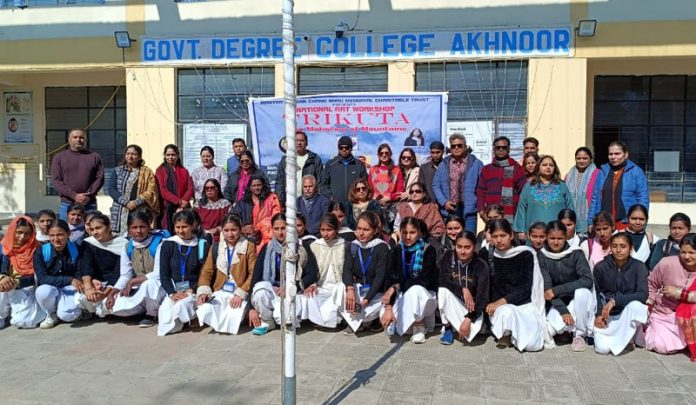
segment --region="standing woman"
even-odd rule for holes
[[[602,211],[595,216],[592,222],[594,236],[579,244],[592,268],[606,257],[611,254],[611,238],[614,233],[614,223],[610,213]]]
[[[348,195],[349,202],[346,203],[346,225],[352,229],[356,228],[357,219],[363,212],[370,211],[380,214],[381,210],[379,203],[372,199],[373,194],[373,190],[368,180],[358,179],[351,184]]]
[[[20,328],[35,328],[46,316],[45,312],[40,308],[35,299],[36,284],[33,260],[35,251],[41,250],[41,244],[37,241],[33,221],[29,217],[21,215],[17,217],[10,222],[5,235],[2,239],[2,255],[0,255],[0,330],[7,326],[8,317],[11,317],[10,325]]]
[[[571,247],[577,247],[588,238],[586,234],[581,234],[577,232],[577,216],[574,210],[567,208],[559,211],[557,220],[561,222],[565,226],[566,230],[566,239],[568,243]]]
[[[551,336],[565,332],[572,332],[574,336],[571,346],[571,350],[577,352],[584,351],[586,347],[586,339],[591,333],[596,307],[595,299],[592,291],[593,281],[589,263],[578,246],[572,247],[567,243],[565,226],[560,221],[551,221],[546,228],[546,241],[545,246],[537,256],[544,281],[544,297],[546,301],[546,324]]]
[[[242,200],[251,183],[252,177],[262,176],[267,184],[269,182],[264,172],[258,168],[254,161],[252,151],[244,150],[239,157],[239,167],[234,171],[228,174],[227,186],[223,189],[225,198],[234,204],[236,202]]]
[[[403,180],[403,190],[409,190],[414,183],[418,181],[419,173],[420,168],[418,164],[416,155],[413,149],[409,147],[402,149],[399,158],[399,167],[401,171]],[[404,191],[400,195],[400,200],[405,201],[408,199],[408,193]]]
[[[486,307],[486,312],[490,320],[491,331],[498,340],[497,345],[500,349],[514,345],[518,351],[539,351],[544,347],[545,325],[543,282],[535,252],[531,247],[523,246],[513,247],[513,229],[505,218],[488,222],[492,243],[492,252],[483,251],[482,255],[488,261],[491,273],[490,284],[490,302]]]
[[[347,242],[338,236],[339,226],[338,218],[330,213],[325,213],[320,222],[320,230],[321,238],[311,243],[310,248],[311,252],[316,259],[318,274],[316,282],[305,289],[302,296],[303,319],[308,319],[316,325],[328,328],[335,328],[340,320],[340,314],[344,303],[345,287],[342,281],[342,273],[344,266]]]
[[[381,224],[378,215],[370,210],[361,214],[358,220],[356,232],[357,239],[346,246],[344,265],[342,273],[343,282],[346,287],[346,298],[345,305],[342,315],[348,324],[345,333],[350,334],[358,331],[364,323],[376,320],[379,316],[382,305],[382,297],[386,287],[389,259],[389,245],[379,237]]]
[[[418,344],[426,343],[426,333],[433,330],[435,323],[435,311],[437,307],[437,291],[439,271],[436,262],[436,254],[435,249],[425,243],[423,230],[425,226],[420,220],[413,217],[408,217],[400,224],[401,240],[391,252],[391,274],[392,284],[385,293],[382,299],[384,307],[381,322],[384,328],[388,330],[390,324],[395,323],[395,330],[401,337],[411,329],[411,342]]]
[[[439,210],[437,204],[431,202],[426,190],[425,184],[421,182],[416,182],[409,188],[409,201],[398,203],[396,207],[396,217],[394,223],[394,228],[398,230],[402,219],[409,217],[414,217],[419,219],[424,222],[431,236],[436,238],[442,236],[445,232],[446,227]]]
[[[464,221],[461,217],[454,215],[449,215],[445,221],[445,233],[438,238],[431,238],[430,244],[435,250],[437,263],[441,263],[447,253],[453,254],[455,247],[455,242],[457,238],[465,229],[465,225]]]
[[[106,298],[115,296],[117,292],[113,288],[119,279],[121,272],[120,259],[128,242],[124,237],[114,237],[111,228],[109,218],[102,214],[95,214],[90,220],[88,224],[93,235],[85,239],[82,248],[82,258],[80,262],[80,275],[82,280],[84,293],[76,293],[76,300],[82,309],[90,313],[94,313],[103,318],[108,314],[105,303]]]
[[[670,236],[666,239],[662,239],[656,242],[652,250],[651,256],[648,261],[648,268],[653,269],[660,261],[664,257],[679,255],[681,241],[691,230],[691,220],[685,213],[675,213],[669,220]]]
[[[35,293],[37,303],[46,314],[46,318],[40,324],[40,329],[49,329],[54,327],[60,320],[64,322],[73,322],[79,319],[81,315],[81,310],[76,303],[75,294],[84,292],[83,284],[79,277],[78,267],[79,263],[79,251],[77,245],[69,239],[70,230],[68,224],[64,221],[59,219],[50,224],[48,231],[50,243],[45,245],[40,249],[35,249],[33,263],[38,287]]]
[[[546,223],[556,220],[559,211],[565,208],[573,209],[572,197],[566,185],[561,179],[558,167],[554,158],[547,155],[539,160],[538,169],[534,177],[524,188],[521,193],[513,224],[514,231],[518,233],[519,240],[526,240],[526,232],[531,225],[536,222]]]
[[[214,241],[219,242],[222,223],[223,219],[231,209],[231,203],[223,197],[221,185],[216,179],[209,179],[205,181],[203,188],[204,194],[199,201],[196,210],[201,219],[201,227],[204,232],[213,236]]]
[[[629,208],[628,215],[628,226],[626,229],[626,234],[631,240],[634,248],[631,252],[632,257],[646,264],[655,242],[661,238],[646,230],[648,218],[648,213],[647,208],[639,204],[637,204]]]
[[[164,150],[164,162],[156,169],[156,176],[159,187],[159,191],[163,201],[161,216],[162,229],[167,229],[171,234],[174,228],[173,219],[174,214],[181,209],[190,208],[191,204],[190,201],[194,193],[194,189],[192,180],[187,169],[182,166],[178,146],[169,143]]]
[[[160,305],[165,297],[165,293],[161,286],[160,277],[159,253],[163,241],[170,236],[168,232],[158,232],[151,229],[153,218],[147,211],[135,211],[128,215],[128,228],[130,239],[121,255],[121,274],[114,287],[114,294],[106,299],[106,306],[112,315],[127,317],[145,312],[145,316],[139,323],[139,327],[143,328],[155,326]]]
[[[270,191],[270,187],[268,181],[264,175],[257,173],[252,178],[249,186],[244,193],[244,197],[235,204],[232,211],[239,216],[242,222],[242,235],[253,242],[260,251],[272,238],[272,218],[281,211],[280,203],[278,197]]]
[[[584,146],[577,149],[575,153],[575,157],[576,165],[570,169],[565,178],[565,182],[569,189],[572,196],[575,209],[578,217],[578,221],[576,225],[576,232],[580,233],[584,233],[588,232],[588,211],[591,201],[596,180],[599,173],[593,161],[593,156],[590,149]]]
[[[347,242],[351,242],[356,239],[356,235],[354,230],[350,228],[347,224],[347,210],[344,203],[340,202],[331,202],[327,209],[327,213],[330,213],[337,217],[339,223],[338,236],[343,239]]]
[[[374,191],[372,198],[378,202],[384,208],[388,208],[393,201],[398,201],[404,190],[403,178],[402,173],[399,167],[394,165],[392,158],[392,152],[390,146],[385,143],[378,146],[378,164],[371,166],[369,170],[368,181],[371,187]]]
[[[537,172],[537,168],[540,158],[538,154],[534,152],[530,152],[525,154],[522,161],[525,174],[528,183],[533,180]]]
[[[159,321],[158,330],[158,337],[182,331],[184,325],[196,317],[196,298],[194,292],[197,288],[200,272],[209,250],[206,242],[196,236],[195,229],[197,225],[194,213],[190,208],[176,213],[173,218],[173,223],[176,234],[163,242],[159,252],[160,278],[162,286],[167,296],[161,304],[158,314]]]
[[[157,180],[152,170],[145,165],[142,156],[142,147],[133,144],[126,147],[121,165],[115,168],[107,186],[107,190],[113,201],[111,209],[111,216],[112,230],[119,234],[125,234],[127,230],[127,224],[128,214],[139,208],[147,208],[156,214],[160,212],[159,193],[157,185]]]
[[[201,271],[197,291],[197,316],[201,323],[210,325],[216,332],[223,333],[237,334],[240,326],[248,310],[248,299],[253,271],[257,258],[255,245],[241,236],[242,225],[240,220],[235,214],[227,214],[222,221],[222,238],[219,243],[213,244]]]
[[[691,361],[696,361],[696,339],[695,326],[696,314],[691,309],[696,301],[696,271],[696,234],[687,234],[681,241],[679,255],[666,257],[657,264],[648,277],[648,297],[647,304],[650,312],[648,325],[645,330],[645,349],[664,354],[671,354],[682,350],[688,345],[691,355]],[[681,304],[683,313],[676,313]],[[690,310],[685,310],[688,305]]]
[[[457,332],[459,340],[471,342],[482,328],[485,309],[489,302],[490,276],[490,271],[486,262],[477,256],[476,249],[476,237],[471,231],[465,231],[456,238],[455,252],[447,252],[445,259],[439,262],[440,267],[438,297],[438,303],[444,329],[439,342],[444,345],[451,345],[454,340],[453,330]]]
[[[225,189],[228,178],[226,171],[223,167],[215,165],[213,148],[209,146],[204,146],[200,152],[200,157],[202,165],[194,169],[191,173],[192,180],[194,185],[195,195],[195,201],[198,201],[202,199],[204,195],[204,187],[208,179],[215,179],[220,185],[222,189]]]
[[[597,303],[594,326],[594,343],[596,353],[619,355],[634,338],[638,329],[648,321],[648,308],[645,304],[648,297],[648,271],[645,264],[629,256],[633,247],[631,240],[623,231],[611,236],[611,255],[596,265],[593,272]]]

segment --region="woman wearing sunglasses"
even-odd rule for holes
[[[446,229],[442,216],[440,214],[437,204],[431,202],[427,193],[424,183],[416,182],[408,189],[409,200],[398,204],[397,209],[396,218],[394,224],[394,229],[399,229],[402,219],[409,217],[414,217],[423,221],[426,225],[430,235],[437,238],[443,235]],[[395,232],[393,236],[397,239],[399,232]]]
[[[372,199],[373,194],[373,190],[368,181],[362,179],[358,179],[353,182],[349,190],[348,197],[349,201],[346,205],[345,220],[345,224],[350,228],[354,230],[356,229],[357,218],[365,211],[373,211],[379,215],[381,215],[381,211],[379,203],[375,200]]]

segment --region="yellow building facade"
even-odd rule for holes
[[[317,90],[338,91],[371,88],[366,81],[375,80],[374,87],[391,92],[423,91],[425,83],[462,68],[474,72],[484,69],[505,79],[520,71],[525,76],[520,89],[508,89],[506,84],[496,89],[520,97],[520,110],[511,112],[524,126],[526,135],[539,138],[542,153],[555,155],[563,174],[572,166],[574,150],[583,145],[594,149],[598,161],[606,157],[606,144],[617,138],[625,140],[648,174],[651,184],[651,223],[666,224],[670,215],[681,210],[696,219],[696,9],[689,0],[570,0],[424,1],[407,0],[363,1],[297,0],[295,26],[297,34],[309,38],[335,35],[335,26],[343,21],[346,35],[465,32],[474,30],[567,28],[572,35],[568,55],[449,55],[346,58],[342,59],[298,58],[299,84],[314,82]],[[187,82],[211,75],[213,83],[246,70],[255,95],[283,95],[282,63],[273,57],[266,60],[223,57],[213,61],[192,59],[148,60],[146,40],[162,38],[262,37],[279,36],[281,25],[281,0],[230,1],[218,0],[184,3],[161,0],[130,0],[56,6],[31,5],[27,8],[0,7],[0,91],[5,105],[10,95],[30,102],[30,107],[19,114],[3,105],[0,115],[6,127],[15,114],[26,127],[20,142],[6,135],[0,146],[0,212],[34,212],[47,207],[57,209],[58,199],[50,190],[49,161],[61,145],[61,125],[90,126],[90,147],[109,155],[112,168],[126,143],[140,144],[149,167],[158,166],[164,144],[181,142],[186,113],[200,122],[215,122],[221,113],[204,105],[198,118],[196,98],[186,93]],[[457,93],[472,104],[450,114],[465,117],[476,112],[476,97],[487,98],[490,88]],[[574,32],[580,20],[596,20],[596,33],[589,37],[577,37]],[[127,31],[135,41],[130,49],[118,49],[114,43],[114,31]],[[215,99],[216,89],[203,88],[201,102]],[[99,209],[106,211],[112,202],[107,195],[99,195]],[[225,106],[231,115],[244,109],[238,106]],[[483,100],[480,115],[492,114]],[[342,86],[331,88],[334,78],[341,76]],[[494,115],[507,116],[504,103]],[[428,89],[448,91],[458,87],[433,88]],[[332,73],[321,80],[322,69]],[[239,92],[240,100],[252,92]]]

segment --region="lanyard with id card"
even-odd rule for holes
[[[231,262],[234,255],[234,249],[226,248],[227,259],[228,273],[228,280],[226,280],[223,286],[222,290],[233,294],[236,288],[236,285],[231,274]]]
[[[175,282],[175,287],[176,291],[180,292],[184,292],[190,288],[190,282],[187,280],[185,280],[187,259],[191,251],[191,247],[189,246],[186,247],[186,253],[183,252],[181,246],[179,246],[179,251],[180,255],[179,260],[180,266],[180,274],[181,278],[180,281]]]
[[[371,285],[367,281],[367,272],[371,263],[373,250],[375,247],[371,248],[368,256],[367,261],[364,260],[362,254],[362,250],[358,248],[358,254],[364,283],[359,285],[359,296],[364,299],[367,295],[370,289]]]

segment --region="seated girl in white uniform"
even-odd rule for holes
[[[570,247],[579,247],[581,243],[587,240],[587,234],[580,234],[576,232],[577,219],[577,215],[575,211],[569,208],[566,208],[559,211],[557,219],[565,226],[566,230],[566,239]]]
[[[646,229],[648,218],[648,211],[646,207],[640,204],[635,204],[629,208],[628,215],[628,226],[625,231],[627,235],[631,240],[633,247],[631,252],[631,256],[647,265],[649,257],[656,242],[662,239]]]
[[[586,240],[581,242],[580,246],[589,263],[592,268],[606,257],[611,254],[610,242],[615,229],[615,224],[611,214],[606,211],[600,211],[592,220],[593,231],[595,236]]]

